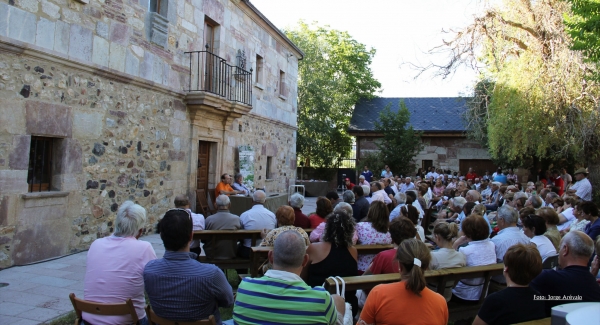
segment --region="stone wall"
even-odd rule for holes
[[[256,186],[274,192],[285,192],[291,179],[295,179],[296,101],[297,53],[240,1],[220,0],[168,1],[168,39],[165,47],[149,42],[147,0],[93,0],[87,5],[72,1],[0,0],[0,142],[0,268],[33,262],[85,249],[97,238],[109,235],[113,231],[117,208],[126,200],[133,200],[146,208],[149,217],[143,231],[150,232],[178,194],[187,194],[195,206],[195,196],[198,141],[213,141],[216,160],[209,180],[215,185],[221,173],[236,171],[237,146],[250,144],[255,148]],[[189,67],[184,51],[201,49],[205,15],[217,22],[218,54],[234,64],[237,50],[244,50],[248,59],[247,70],[254,65],[257,52],[264,58],[264,83],[253,87],[253,109],[247,115],[225,122],[202,117],[203,112],[194,112],[194,119],[186,102]],[[31,136],[53,137],[52,192],[28,193],[28,176]],[[287,92],[280,96],[279,71],[285,71]],[[271,179],[266,179],[266,158],[272,156]]]
[[[431,137],[427,136],[422,138],[423,146],[423,150],[419,152],[415,158],[416,166],[420,168],[423,160],[432,160],[433,166],[441,168],[445,170],[459,171],[460,159],[491,159],[486,149],[482,148],[476,141],[470,140],[465,137]],[[370,152],[378,151],[376,143],[377,137],[358,137],[358,141],[360,150],[358,156],[363,157]]]

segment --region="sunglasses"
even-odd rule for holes
[[[167,213],[171,211],[182,211],[186,212],[189,218],[189,220],[192,220],[191,214],[187,209],[177,208],[173,208],[166,211],[166,213]]]

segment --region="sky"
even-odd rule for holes
[[[321,26],[328,25],[333,29],[346,31],[356,40],[377,50],[371,66],[374,76],[382,85],[382,92],[376,95],[383,97],[452,97],[469,94],[476,79],[476,74],[473,70],[462,68],[452,76],[443,80],[429,72],[415,79],[417,72],[410,64],[425,66],[432,62],[444,63],[445,56],[427,54],[430,49],[441,44],[444,39],[450,39],[451,34],[444,34],[443,30],[458,29],[467,25],[473,19],[474,15],[482,10],[482,0],[295,0],[250,0],[274,25],[281,29],[294,26],[301,19],[308,23],[316,22]]]

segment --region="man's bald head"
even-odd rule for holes
[[[303,261],[306,254],[306,243],[304,238],[297,232],[293,230],[287,230],[278,235],[274,243],[273,254],[273,266],[275,270],[287,270],[302,267]]]
[[[266,200],[266,196],[265,192],[261,190],[258,190],[254,192],[253,197],[253,202],[261,204],[264,204]]]
[[[467,202],[472,202],[481,201],[480,193],[476,190],[469,190],[465,198],[466,198]]]

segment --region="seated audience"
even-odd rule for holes
[[[205,319],[214,314],[217,324],[221,324],[219,307],[230,307],[234,301],[231,287],[224,273],[214,265],[201,263],[191,258],[189,250],[189,246],[193,236],[191,216],[186,211],[178,210],[168,210],[156,226],[166,250],[163,258],[150,261],[145,267],[143,272],[145,289],[152,309],[158,316],[166,319],[178,321],[195,321]]]
[[[225,173],[221,175],[221,182],[218,183],[215,189],[215,198],[222,194],[227,195],[238,194],[242,194],[243,192],[242,191],[238,191],[233,189],[230,184],[231,184],[232,180],[230,175],[226,173]]]
[[[126,201],[118,208],[115,224],[115,232],[110,236],[97,239],[92,243],[87,255],[86,270],[84,281],[84,300],[101,303],[122,303],[128,299],[132,300],[136,313],[142,324],[148,324],[145,309],[143,270],[145,265],[150,261],[157,258],[150,242],[137,240],[142,234],[146,221],[146,209],[130,201]],[[132,324],[131,315],[117,316],[104,316],[85,313],[81,316],[86,324]]]
[[[413,224],[417,231],[417,235],[418,236],[414,237],[424,242],[426,240],[425,235],[424,228],[418,224],[418,219],[419,215],[417,209],[411,205],[406,205],[401,208],[401,215],[404,217],[408,218]]]
[[[585,232],[590,238],[595,239],[600,235],[600,219],[598,213],[598,209],[595,203],[587,201],[582,203],[579,207],[580,207],[580,212],[583,216],[589,223],[585,228]]]
[[[497,262],[494,243],[488,238],[489,234],[488,225],[481,215],[471,215],[464,219],[462,225],[462,231],[465,234],[454,242],[453,247],[467,256],[467,266],[477,266],[493,264]],[[474,303],[478,301],[482,291],[484,278],[477,278],[473,279],[461,279],[452,291],[453,295],[451,300],[459,302],[472,302]],[[459,247],[465,243],[469,244],[464,247]]]
[[[388,194],[384,191],[383,186],[381,182],[373,181],[375,182],[371,182],[371,185],[370,190],[372,194],[371,197],[371,204],[375,201],[380,201],[386,204],[392,203],[392,201]]]
[[[232,188],[238,192],[238,194],[241,194],[245,196],[249,196],[250,194],[250,190],[247,186],[243,184],[243,174],[239,173],[235,175],[233,185],[232,183]]]
[[[461,252],[459,252],[452,248],[453,240],[458,236],[458,226],[454,223],[440,223],[434,227],[432,239],[440,249],[431,252],[432,258],[429,269],[433,270],[450,268],[465,267],[467,264],[466,256]],[[444,297],[448,302],[452,295],[452,288],[454,285],[454,281],[446,283],[446,288],[444,292]],[[438,284],[429,285],[430,288],[435,288]]]
[[[546,226],[545,222],[543,218],[536,215],[529,215],[523,219],[523,233],[528,237],[532,243],[536,244],[536,247],[539,252],[542,260],[544,260],[549,257],[557,254],[556,250],[551,242],[544,234],[546,230]]]
[[[391,249],[378,253],[374,258],[371,264],[363,274],[364,275],[386,274],[399,272],[398,263],[395,261],[396,251],[400,243],[406,239],[415,238],[417,233],[416,229],[411,221],[405,217],[399,217],[390,222],[389,230],[392,241],[395,247]]]
[[[544,301],[532,299],[541,294],[529,286],[530,282],[542,272],[542,261],[537,251],[530,245],[525,245],[519,243],[509,248],[504,255],[504,263],[505,265],[503,274],[507,284],[507,288],[491,294],[487,296],[472,325],[514,324],[544,318],[546,317],[544,310]]]
[[[445,187],[442,183],[442,181],[439,177],[436,181],[435,185],[432,190],[434,195],[437,197],[441,197],[442,196],[445,189]]]
[[[550,239],[557,252],[558,251],[558,247],[560,243],[561,237],[560,233],[557,228],[557,225],[559,221],[558,215],[554,209],[547,207],[543,207],[545,208],[540,208],[536,210],[535,214],[541,217],[545,220],[546,226],[546,231],[543,235]]]
[[[593,262],[592,260],[590,271],[593,277],[595,278],[599,285],[600,285],[600,278],[598,278],[598,274],[600,269],[600,256],[599,258],[600,252],[600,238],[597,238],[596,242],[595,243],[595,250],[596,254],[594,257]]]
[[[273,246],[274,242],[278,235],[286,231],[290,230],[298,232],[306,241],[307,247],[310,243],[308,234],[302,228],[294,226],[295,215],[292,207],[286,206],[282,206],[278,208],[275,214],[277,222],[277,228],[271,230],[266,234],[264,238],[260,244],[260,246]]]
[[[379,285],[372,289],[361,312],[358,325],[377,324],[416,324],[447,325],[449,316],[448,309],[445,299],[440,295],[427,288],[424,273],[429,267],[431,256],[430,252],[424,243],[416,239],[409,239],[400,243],[396,257],[398,261],[401,278],[400,282]]]
[[[239,216],[229,213],[230,201],[229,197],[225,195],[219,195],[216,199],[217,212],[206,219],[206,230],[238,230],[242,228]],[[237,241],[233,240],[217,240],[205,242],[203,248],[208,259],[232,259],[236,257],[237,253]]]
[[[318,227],[313,229],[309,236],[310,242],[320,242],[325,229],[326,222],[322,222]],[[349,216],[352,217],[353,210],[351,205],[345,202],[340,202],[335,208],[332,213],[328,217],[336,213],[344,213]],[[357,243],[358,238],[355,230],[353,234],[352,241],[353,245]]]
[[[578,200],[574,197],[568,197],[564,199],[564,203],[559,212],[558,211],[559,223],[557,226],[558,232],[565,232],[570,227],[572,223],[576,221],[576,217],[573,211],[575,207],[579,204]],[[557,201],[561,198],[556,198]],[[558,207],[554,206],[555,210]]]
[[[177,195],[174,201],[175,208],[184,209],[192,216],[193,226],[193,231],[199,230],[203,230],[205,226],[205,217],[201,214],[197,214],[193,213],[190,209],[189,199],[183,195]],[[199,240],[193,240],[190,247],[190,251],[198,255],[201,253],[200,242]]]
[[[266,198],[266,194],[261,189],[253,193],[253,207],[249,210],[243,213],[240,217],[240,221],[243,229],[248,230],[263,230],[265,229],[270,230],[276,228],[276,218],[274,213],[264,207],[264,205]],[[249,258],[251,250],[251,239],[245,239],[239,246],[238,255],[244,258]],[[260,245],[260,242],[256,243]]]
[[[360,175],[359,177],[359,181],[357,185],[364,186],[362,185],[369,186],[370,186],[368,181],[365,180],[365,176],[364,175]]]
[[[352,217],[343,212],[339,211],[329,216],[325,224],[325,230],[320,242],[310,244],[306,252],[309,257],[309,262],[305,265],[302,275],[308,285],[315,287],[322,286],[326,279],[331,276],[356,276],[358,255],[356,248],[352,245],[352,237],[355,230],[355,223]],[[348,303],[352,305],[354,314],[356,314],[358,307],[358,301],[355,295],[355,291],[348,291],[345,296]]]
[[[340,199],[338,194],[337,191],[331,191],[326,194],[326,198],[329,199],[332,205],[332,208],[336,208],[335,207],[338,203],[342,202],[342,199]]]
[[[581,210],[581,204],[584,202],[580,202],[580,203],[573,207],[573,215],[574,215],[576,219],[565,232],[565,233],[571,231],[576,231],[576,230],[585,232],[585,228],[589,223],[589,221],[585,219],[583,214]]]
[[[395,194],[394,198],[397,205],[394,208],[390,213],[389,218],[391,223],[394,219],[400,216],[400,209],[407,204],[407,197],[405,193],[403,193],[399,192]]]
[[[558,263],[560,268],[556,270],[551,269],[545,270],[531,282],[531,287],[545,297],[552,296],[582,296],[578,302],[600,302],[600,287],[596,282],[595,278],[590,272],[588,266],[588,262],[594,251],[594,243],[590,237],[584,233],[579,231],[568,232],[562,239],[558,255]],[[551,308],[557,305],[564,304],[566,301],[558,300],[545,300],[545,311],[548,318],[551,314]]]
[[[369,209],[370,203],[365,197],[364,192],[362,186],[355,186],[352,190],[355,195],[355,201],[352,205],[353,211],[353,217],[355,220],[357,222],[366,217]]]
[[[294,193],[290,198],[289,205],[293,208],[295,216],[294,222],[294,226],[306,229],[311,228],[310,219],[303,213],[301,209],[304,205],[305,198],[299,193]]]
[[[321,287],[312,288],[304,282],[300,276],[302,270],[309,262],[304,239],[296,231],[287,231],[280,234],[275,241],[273,250],[268,253],[268,260],[273,265],[273,269],[267,271],[264,277],[258,278],[244,278],[239,286],[233,312],[233,320],[235,324],[245,325],[256,324],[343,324],[343,316],[345,312],[344,300],[339,296],[330,294]]]
[[[388,231],[389,225],[388,208],[382,201],[374,201],[371,205],[367,217],[367,221],[357,223],[356,228],[358,239],[358,244],[364,245],[385,244],[391,244],[392,240]],[[365,271],[372,261],[376,254],[367,254],[365,255],[360,255],[358,259],[358,268],[361,274]]]
[[[530,240],[517,226],[519,215],[517,211],[510,206],[504,205],[497,210],[497,226],[499,230],[498,234],[491,239],[495,246],[497,262],[503,262],[504,255],[509,248],[517,244],[529,244]],[[491,279],[498,284],[502,285],[507,284],[502,275],[498,275]]]
[[[316,212],[310,215],[309,218],[311,228],[317,228],[321,223],[325,222],[325,218],[333,211],[333,208],[330,200],[325,197],[318,197],[316,203]]]

